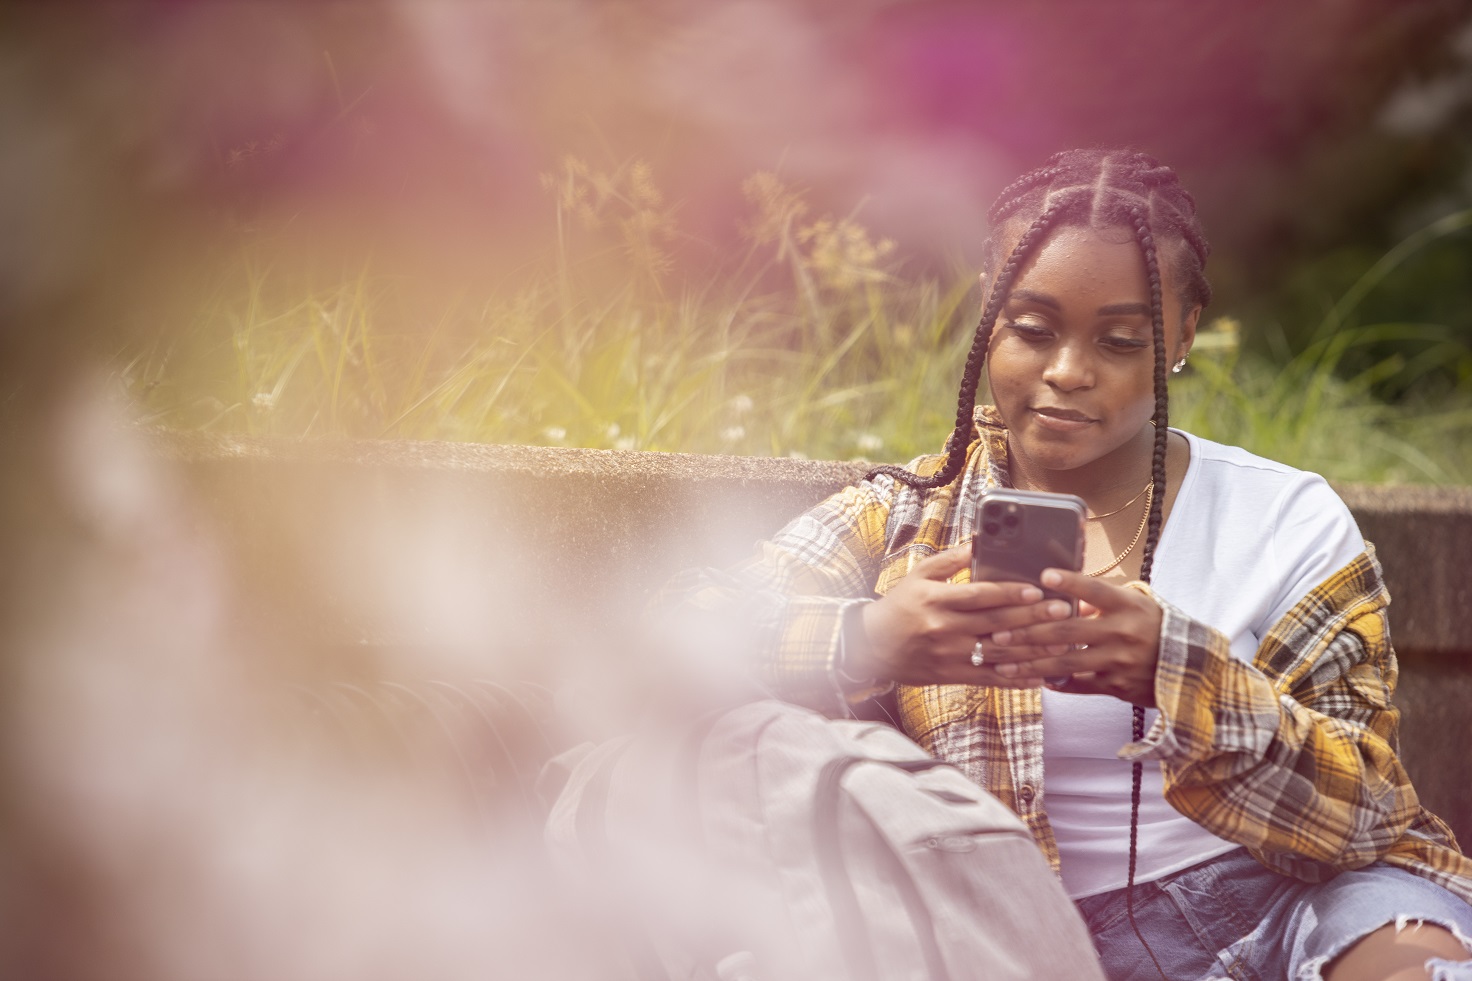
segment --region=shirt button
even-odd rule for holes
[[[1024,804],[1031,804],[1035,797],[1035,789],[1030,785],[1023,785],[1020,789],[1018,794],[1020,801]]]

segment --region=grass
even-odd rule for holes
[[[1235,344],[1236,322],[1224,317],[1210,325],[1191,360],[1193,370],[1172,385],[1172,424],[1218,441],[1242,446],[1262,455],[1336,479],[1380,483],[1412,482],[1454,484],[1472,482],[1472,452],[1460,434],[1472,426],[1472,401],[1465,394],[1450,396],[1442,405],[1385,403],[1373,396],[1374,383],[1389,372],[1404,369],[1404,360],[1391,356],[1347,378],[1340,370],[1345,354],[1391,337],[1401,341],[1416,339],[1415,324],[1347,328],[1311,344],[1305,351],[1278,361],[1240,354]]]
[[[526,443],[630,449],[899,460],[938,449],[953,423],[954,399],[978,301],[970,271],[942,277],[906,275],[893,243],[874,240],[853,217],[811,216],[801,195],[767,173],[748,180],[747,250],[704,276],[681,271],[681,232],[646,168],[636,162],[607,174],[572,159],[543,181],[553,205],[559,245],[543,270],[513,292],[463,285],[423,302],[423,289],[366,265],[324,283],[274,261],[268,242],[247,243],[184,328],[116,358],[116,376],[153,424],[231,432]],[[1465,345],[1426,325],[1354,325],[1348,320],[1359,297],[1415,249],[1405,245],[1367,274],[1367,284],[1331,310],[1316,340],[1303,352],[1270,359],[1242,351],[1240,324],[1222,317],[1204,329],[1189,370],[1173,383],[1172,424],[1334,478],[1361,482],[1472,482],[1472,452],[1458,436],[1472,421],[1472,391],[1449,389],[1433,404],[1386,404],[1371,394],[1378,377],[1429,368],[1438,357],[1469,357]],[[1388,338],[1423,347],[1422,358],[1387,357],[1349,374],[1347,354],[1362,354]]]

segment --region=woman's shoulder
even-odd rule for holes
[[[1174,430],[1185,436],[1190,446],[1192,463],[1200,462],[1207,466],[1217,469],[1219,473],[1250,479],[1250,474],[1257,473],[1276,474],[1283,477],[1290,477],[1298,475],[1319,476],[1281,462],[1258,455],[1242,447],[1218,442],[1180,430]]]
[[[1332,503],[1347,514],[1347,509],[1326,479],[1319,474],[1256,454],[1242,447],[1218,442],[1177,430],[1186,438],[1190,447],[1189,482],[1198,492],[1211,496],[1229,497],[1243,503],[1250,501],[1253,508],[1292,504],[1296,499],[1305,498],[1316,509]]]
[[[1208,568],[1215,574],[1245,584],[1240,588],[1258,593],[1265,615],[1255,622],[1260,627],[1268,627],[1301,598],[1360,554],[1366,546],[1353,514],[1323,476],[1251,452],[1243,448],[1185,434],[1192,449],[1187,481],[1181,492],[1191,499],[1179,513],[1185,520],[1176,531],[1191,568]]]
[[[1191,446],[1190,481],[1199,510],[1196,514],[1229,526],[1234,539],[1261,537],[1260,543],[1283,559],[1302,553],[1327,555],[1329,561],[1347,560],[1364,547],[1355,517],[1324,476],[1255,454],[1244,448],[1185,434]]]
[[[1006,431],[996,410],[990,406],[978,406],[975,411],[974,424],[965,453],[961,479],[962,485],[968,487],[977,480],[987,483],[999,480],[994,468],[1004,465],[1006,457]],[[902,467],[920,478],[928,478],[940,471],[947,461],[955,434],[953,433],[937,452],[922,454],[911,459]],[[934,496],[935,491],[926,491],[917,493],[922,499]],[[949,493],[950,485],[935,490]],[[888,482],[893,480],[887,475],[880,478]],[[899,486],[898,491],[902,492],[906,489]]]

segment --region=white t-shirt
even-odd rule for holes
[[[1151,589],[1182,611],[1230,637],[1232,656],[1250,663],[1265,633],[1306,594],[1364,551],[1364,543],[1352,514],[1322,477],[1261,458],[1242,450],[1184,434],[1190,445],[1190,463],[1156,551]],[[1064,885],[1070,897],[1079,898],[1123,887],[1127,880],[1127,847],[1130,820],[1131,764],[1117,758],[1116,751],[1131,740],[1132,706],[1107,696],[1064,694],[1043,690],[1045,807],[1057,839]],[[1164,799],[1160,765],[1145,762],[1142,788],[1136,882],[1143,882],[1180,870],[1238,846],[1211,834],[1174,810]],[[1157,712],[1147,711],[1147,731]]]

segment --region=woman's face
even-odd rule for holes
[[[1154,411],[1154,361],[1149,288],[1143,257],[1131,231],[1122,227],[1102,230],[1066,226],[1054,232],[1022,267],[992,334],[987,361],[992,396],[1008,428],[1010,449],[1021,472],[1041,476],[1042,471],[1074,471],[1091,466],[1136,465],[1141,439],[1150,444],[1149,423]],[[1201,307],[1183,311],[1179,294],[1162,261],[1165,346],[1169,364],[1189,352]]]

